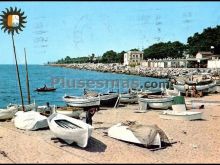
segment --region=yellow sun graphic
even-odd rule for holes
[[[21,12],[21,9],[18,10],[16,6],[14,9],[11,6],[10,9],[7,9],[6,7],[6,11],[2,11],[3,15],[0,15],[1,17],[0,21],[1,29],[5,32],[7,31],[9,35],[11,33],[13,36],[14,32],[19,33],[19,31],[24,31],[21,29],[25,27],[24,24],[26,23],[28,23],[24,20],[28,17],[24,16],[24,12]]]

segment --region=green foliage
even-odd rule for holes
[[[139,51],[139,49],[135,48],[133,49],[129,50],[131,51]]]
[[[185,49],[185,45],[179,42],[180,41],[170,42],[170,41],[165,43],[163,42],[157,43],[152,45],[144,50],[144,59],[148,59],[149,58],[153,59],[153,58],[157,59],[170,57],[173,58],[179,58],[183,56],[183,52]]]
[[[214,53],[219,54],[220,52],[220,26],[215,26],[217,27],[211,28],[211,27],[204,29],[202,33],[201,34],[197,33],[196,33],[192,36],[188,37],[187,42],[189,44],[185,45],[179,41],[171,42],[162,42],[154,44],[145,49],[144,50],[144,59],[153,58],[157,59],[161,59],[169,57],[172,58],[179,58],[183,57],[183,53],[184,51],[188,53],[189,54],[194,55],[199,51],[210,51],[210,47],[215,46]],[[87,57],[82,57],[72,58],[68,56],[57,61],[56,63],[60,64],[71,63],[86,63],[91,62],[98,63],[96,62],[109,63],[123,63],[124,61],[124,55],[125,51],[118,53],[112,50],[109,50],[103,54],[101,58],[95,58],[95,54],[93,54]],[[136,48],[132,49],[130,50],[132,51],[140,51]]]
[[[84,57],[70,58],[68,55],[65,59],[61,58],[63,59],[57,61],[56,63],[59,64],[63,64],[78,63],[86,63],[90,62],[90,61],[89,57]]]
[[[202,34],[196,33],[192,36],[190,36],[187,40],[188,45],[189,49],[189,53],[194,55],[199,51],[210,51],[210,47],[213,46],[215,47],[214,52],[215,54],[219,54],[220,52],[220,27],[219,25],[213,28],[209,27],[203,30]]]
[[[104,63],[117,63],[117,52],[116,52],[112,50],[105,52],[102,57],[101,62]]]

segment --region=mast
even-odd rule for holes
[[[18,82],[20,94],[21,99],[22,103],[22,107],[23,111],[25,111],[24,104],[23,96],[22,91],[20,79],[19,71],[17,62],[16,49],[15,50],[14,36],[12,32],[12,36],[13,46],[14,54],[16,65],[16,69]]]
[[[26,50],[24,47],[25,59],[26,73],[26,83],[28,95],[28,104],[31,104],[30,89],[29,84],[28,68],[27,65]]]

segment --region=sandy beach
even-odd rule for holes
[[[136,113],[135,110],[138,110],[138,104],[133,104],[122,106],[116,109],[112,108],[100,108],[102,109],[93,116],[93,125],[95,129],[89,141],[88,146],[84,149],[80,148],[75,145],[68,145],[60,141],[51,140],[53,136],[49,129],[36,131],[25,131],[15,128],[11,121],[5,122],[0,122],[0,163],[220,163],[220,143],[219,139],[220,135],[220,116],[219,105],[207,106],[203,109],[194,109],[194,111],[202,111],[204,120],[190,121],[181,121],[160,119],[159,116],[160,111],[155,110],[144,113]],[[107,129],[118,122],[126,121],[127,120],[139,121],[144,124],[157,124],[167,135],[171,143],[173,144],[165,149],[155,151],[151,151],[143,147],[116,140],[106,136]],[[220,95],[211,95],[203,97],[203,100],[220,100]]]

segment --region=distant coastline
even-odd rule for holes
[[[195,70],[208,72],[214,72],[215,70],[216,69],[204,68],[153,68],[145,67],[140,65],[133,67],[129,66],[125,66],[121,64],[114,63],[110,64],[96,63],[97,64],[91,63],[85,63],[77,64],[79,63],[75,63],[71,64],[46,64],[46,66],[59,67],[69,68],[82,70],[86,70],[102,72],[115,73],[122,74],[135,75],[145,77],[149,77],[163,79],[171,79],[182,75],[183,76],[186,71],[189,73],[191,73],[195,71]]]

